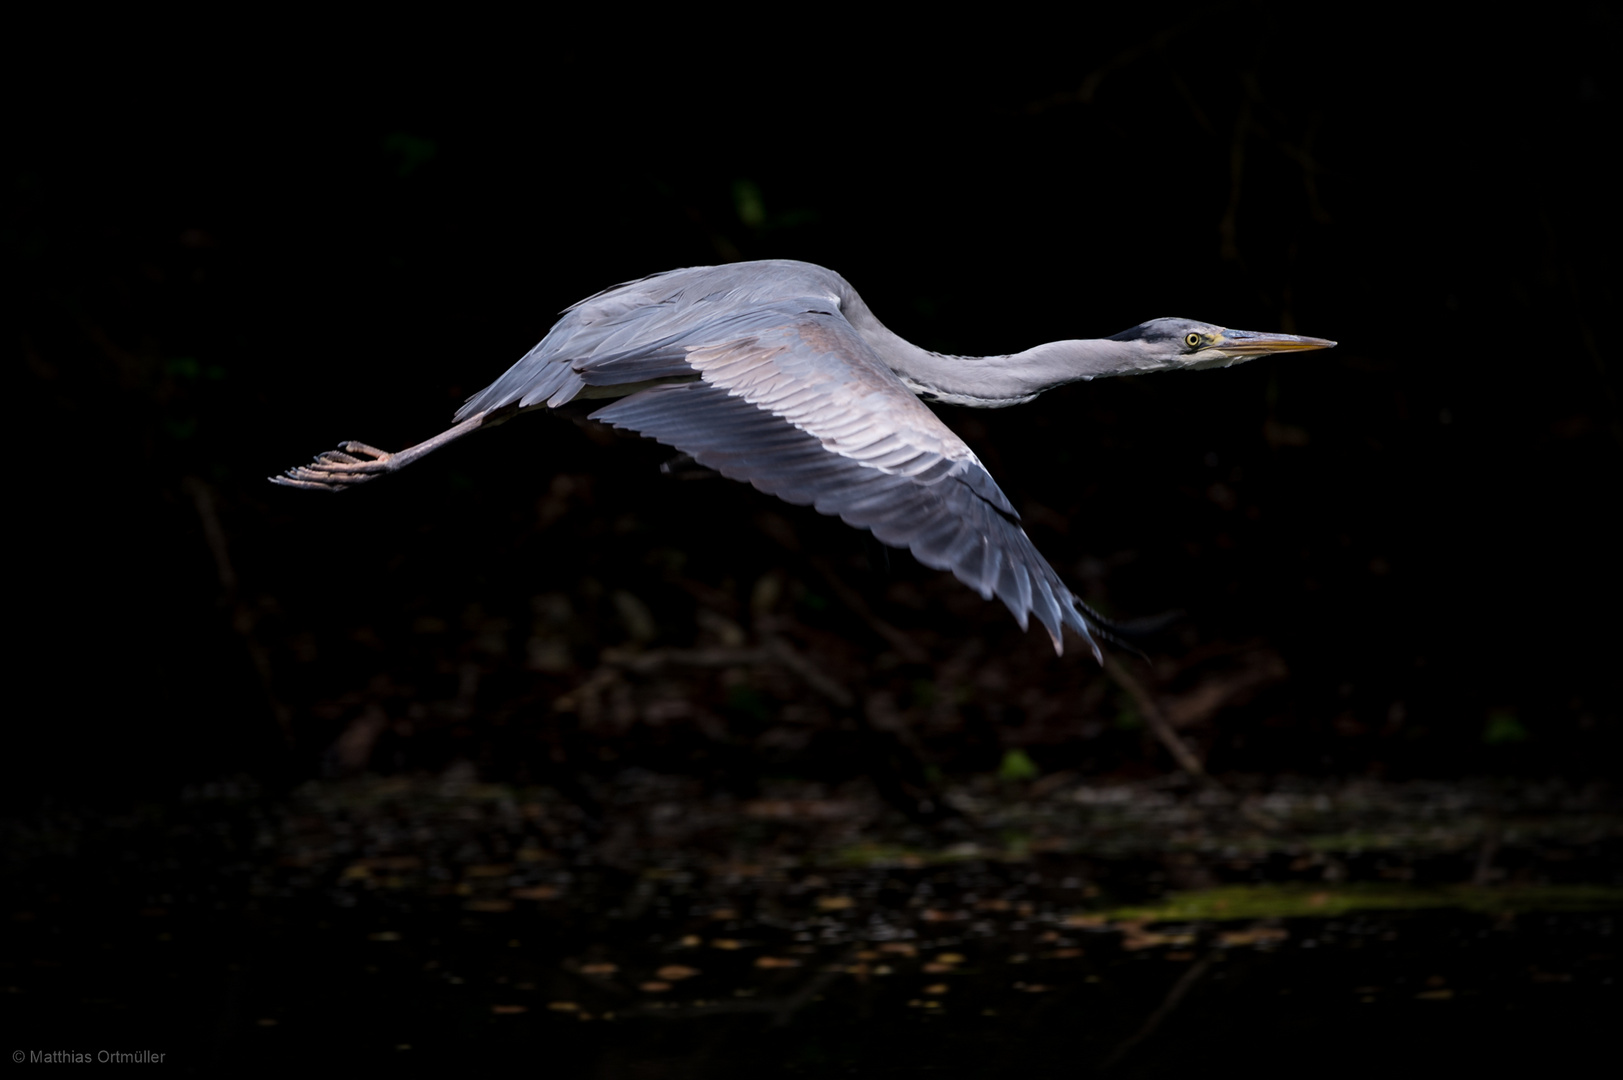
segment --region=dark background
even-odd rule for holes
[[[426,437],[543,334],[560,308],[609,284],[665,269],[741,258],[796,257],[838,269],[903,337],[944,352],[999,353],[1174,315],[1337,338],[1336,351],[1218,371],[1094,382],[998,413],[943,409],[1020,508],[1039,547],[1088,601],[1123,619],[1187,610],[1143,677],[1170,701],[1212,685],[1224,691],[1185,725],[1215,774],[1612,775],[1620,740],[1618,479],[1623,443],[1616,325],[1617,9],[1605,4],[1427,28],[1282,4],[1236,4],[868,32],[838,10],[697,26],[636,17],[568,27],[57,27],[28,42],[10,93],[6,208],[13,686],[0,761],[8,801],[123,797],[241,772],[279,782],[360,770],[437,770],[464,758],[492,779],[537,780],[638,764],[746,786],[760,772],[831,776],[852,768],[816,713],[782,736],[805,689],[761,673],[670,670],[592,711],[555,705],[603,669],[604,651],[748,643],[768,617],[839,681],[932,733],[922,753],[944,771],[985,771],[1018,745],[1045,771],[1165,769],[1119,690],[1076,648],[1064,656],[953,581],[834,523],[727,482],[673,482],[656,470],[667,451],[549,416],[529,416],[340,499],[278,489],[264,478],[346,438],[394,449]],[[917,644],[909,659],[848,609],[820,565]]]

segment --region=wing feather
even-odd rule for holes
[[[1073,596],[1019,526],[978,493],[966,470],[956,477],[942,471],[925,483],[915,475],[886,472],[870,463],[832,453],[816,435],[791,426],[721,388],[700,382],[649,388],[594,412],[592,418],[640,433],[683,450],[704,465],[794,504],[807,505],[873,532],[883,543],[909,548],[924,565],[949,571],[987,598],[997,595],[1024,628],[1033,614],[1060,650],[1062,627],[1069,626],[1094,646],[1087,624]]]

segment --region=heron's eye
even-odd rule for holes
[[[1191,332],[1186,335],[1185,340],[1186,345],[1191,349],[1200,347],[1204,340],[1201,334],[1195,332]]]

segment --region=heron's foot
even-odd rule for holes
[[[338,450],[323,452],[310,465],[288,469],[285,474],[268,478],[273,482],[281,485],[313,490],[338,491],[350,486],[365,482],[399,467],[394,454],[360,442],[348,441],[340,444]]]

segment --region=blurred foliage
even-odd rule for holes
[[[1005,752],[998,770],[998,779],[1014,782],[1023,782],[1036,779],[1040,774],[1038,767],[1024,751],[1018,748],[1011,748]]]
[[[1501,711],[1490,713],[1482,735],[1483,742],[1489,745],[1501,745],[1525,742],[1530,736],[1528,731],[1512,712]]]

